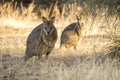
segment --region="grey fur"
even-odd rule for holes
[[[55,21],[51,22],[51,18],[50,20],[47,20],[44,16],[45,20],[45,22],[43,19],[43,23],[34,28],[30,34],[29,35],[27,39],[26,49],[25,54],[25,59],[24,57],[25,61],[29,59],[34,56],[38,56],[39,59],[41,59],[43,54],[47,56],[46,57],[48,56],[53,49],[57,39],[57,31],[53,23]],[[49,24],[47,23],[52,22]],[[52,33],[51,31],[52,29]]]

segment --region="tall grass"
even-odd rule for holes
[[[102,5],[100,6],[97,1],[93,0],[93,2],[91,1],[83,1],[81,0],[79,4],[77,2],[70,4],[63,5],[62,10],[62,14],[60,15],[58,6],[56,5],[54,9],[53,15],[57,16],[56,17],[55,25],[56,25],[58,31],[58,35],[59,35],[57,43],[57,47],[59,47],[59,41],[61,33],[61,32],[65,27],[71,23],[76,21],[76,15],[83,16],[86,18],[82,21],[84,23],[84,27],[82,33],[83,39],[84,37],[85,36],[93,36],[95,35],[97,39],[97,37],[106,35],[106,32],[104,32],[104,29],[108,30],[113,28],[114,27],[118,27],[119,29],[119,25],[116,24],[119,24],[119,17],[117,13],[111,15],[109,12],[110,9],[109,6],[106,6],[105,2],[99,3]],[[27,37],[27,36],[33,28],[41,23],[41,16],[45,16],[48,17],[50,10],[49,8],[45,10],[40,8],[33,3],[32,3],[26,8],[21,4],[22,5],[18,7],[16,3],[14,7],[13,8],[13,3],[6,3],[2,5],[0,5],[0,9],[1,13],[0,14],[0,27],[3,32],[1,32],[1,35],[7,34],[8,36],[9,28],[9,27],[13,28],[13,27],[18,29],[19,33],[16,33],[15,29],[11,30],[12,32],[17,34],[19,35],[18,37],[23,35]],[[96,45],[101,45],[99,41],[97,41]],[[117,11],[116,9],[112,9],[114,13],[115,10],[115,12]],[[10,34],[13,35],[15,38],[16,36],[16,35],[9,33],[10,36]],[[6,26],[8,29],[8,31],[5,30]],[[29,30],[26,29],[26,31],[24,28],[30,28]],[[87,39],[87,40],[92,42],[92,40]],[[39,12],[42,15],[38,15]],[[16,39],[15,43],[17,41]],[[84,45],[83,49],[85,47]],[[22,28],[24,29],[19,29]],[[26,38],[24,41],[25,42]],[[20,42],[22,43],[21,40]],[[8,43],[10,43],[9,41]],[[25,44],[24,42],[23,44]],[[87,45],[89,45],[88,43]],[[114,7],[114,4],[113,5]],[[39,8],[36,8],[37,7]],[[35,12],[36,11],[38,12]],[[107,45],[107,42],[106,43]]]
[[[32,3],[26,8],[21,4],[21,6],[15,6],[13,7],[12,3],[6,3],[2,5],[0,5],[0,79],[2,80],[6,79],[17,80],[68,80],[119,80],[120,78],[119,73],[120,75],[120,65],[118,61],[110,58],[105,54],[112,53],[113,56],[115,53],[119,53],[120,41],[119,36],[120,38],[120,23],[119,14],[118,9],[119,11],[119,7],[116,3],[120,1],[119,0],[115,0],[111,2],[107,0],[75,0],[74,4],[72,1],[74,0],[71,0],[71,3],[66,0],[65,3],[62,8],[62,12],[60,16],[59,10],[57,5],[55,8],[53,14],[54,15],[56,16],[55,25],[57,29],[58,33],[58,40],[55,46],[55,48],[52,52],[48,60],[41,62],[35,58],[32,59],[27,62],[23,62],[23,57],[26,45],[26,40],[29,34],[33,28],[41,23],[42,23],[41,18],[41,16],[45,16],[48,17],[50,10],[49,8],[45,10],[40,8],[39,7]],[[77,47],[77,51],[75,51],[71,49],[65,50],[67,49],[59,49],[60,40],[60,36],[63,29],[68,25],[73,22],[76,22],[76,15],[83,16],[86,18],[80,22],[84,23],[84,25],[81,38]],[[40,15],[37,14],[40,13]]]
[[[18,8],[16,3],[14,7],[12,3],[6,3],[2,5],[0,5],[0,10],[1,12],[0,17],[1,15],[0,19],[1,23],[2,26],[0,27],[4,27],[6,26],[10,27],[8,26],[13,27],[29,27],[27,25],[28,23],[30,27],[31,23],[30,25],[31,21],[35,19],[35,20],[38,19],[36,13],[33,13],[33,11],[34,7],[35,7],[33,3],[28,6],[30,7],[27,8],[23,7],[21,3],[21,6],[19,7]]]

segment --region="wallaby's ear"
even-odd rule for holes
[[[47,20],[43,15],[42,18],[43,23],[47,23]]]
[[[53,24],[55,20],[55,16],[54,16],[50,18],[50,20]]]
[[[80,16],[76,15],[77,22],[80,22],[78,21],[82,18]]]

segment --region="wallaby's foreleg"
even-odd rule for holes
[[[53,48],[53,47],[50,41],[43,40],[44,43],[46,43],[44,44],[48,46],[48,48]]]
[[[53,47],[50,41],[47,41],[44,35],[43,34],[43,38],[42,39],[45,45],[46,45],[50,48],[52,48]]]

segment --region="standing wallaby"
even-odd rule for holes
[[[71,24],[66,27],[63,31],[61,35],[61,40],[60,47],[65,46],[67,48],[72,47],[73,46],[75,50],[76,48],[76,47],[81,35],[81,29],[82,31],[81,26],[82,26],[79,21],[80,19],[77,15],[77,22]]]
[[[44,17],[42,17],[42,19],[43,23],[33,29],[33,30],[28,37],[27,42],[25,54],[25,61],[34,56],[38,56],[39,59],[43,58],[42,57],[42,55],[45,55],[47,57],[50,53],[54,47],[55,44],[57,39],[57,31],[53,23],[54,23],[55,17],[50,17],[52,18],[47,19]]]

